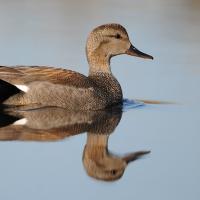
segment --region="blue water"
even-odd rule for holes
[[[123,111],[127,111],[131,109],[137,108],[138,107],[143,106],[146,104],[144,102],[135,100],[125,99],[123,101]]]

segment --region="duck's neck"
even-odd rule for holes
[[[108,143],[108,139],[109,135],[102,133],[104,134],[98,134],[91,132],[90,131],[87,135],[87,145],[90,146],[101,146],[105,148],[107,148]]]
[[[86,152],[88,157],[92,158],[92,160],[98,160],[103,158],[107,154],[108,148],[107,150],[108,142],[108,137],[110,136],[103,134],[97,134],[89,132],[87,135],[87,143],[85,147]]]
[[[111,104],[121,103],[122,101],[122,92],[121,87],[119,83],[115,77],[113,75],[111,71],[110,64],[110,60],[111,56],[105,53],[107,51],[103,51],[102,49],[96,49],[98,50],[92,52],[89,54],[87,54],[88,58],[89,67],[90,67],[89,73],[89,77],[100,89],[104,91],[104,93],[109,101],[113,103]]]
[[[88,55],[89,71],[89,75],[92,75],[96,74],[100,72],[100,73],[104,73],[111,74],[110,61],[110,56],[106,55],[107,54],[102,54],[102,52],[96,51],[93,52],[89,54],[91,55]]]

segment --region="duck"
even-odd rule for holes
[[[99,110],[111,107],[115,105],[122,105],[123,99],[122,89],[119,83],[112,73],[110,63],[112,57],[123,54],[149,59],[153,59],[152,56],[142,52],[132,45],[126,30],[121,24],[111,23],[99,26],[92,30],[87,39],[86,46],[86,54],[89,67],[89,74],[86,76],[80,73],[70,70],[64,68],[44,66],[0,66],[0,104],[3,105],[13,106],[34,105],[38,105],[38,107],[53,106],[65,108],[69,110]]]

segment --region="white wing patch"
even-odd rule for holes
[[[15,85],[17,88],[26,93],[27,92],[29,91],[29,87],[25,85]]]
[[[18,120],[13,123],[13,125],[24,125],[29,121],[25,118],[21,118],[23,119]]]

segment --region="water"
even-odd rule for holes
[[[1,141],[0,146],[0,156],[1,160],[0,169],[0,199],[64,199],[68,198],[79,199],[101,199],[105,198],[126,199],[199,199],[200,195],[199,189],[200,179],[199,167],[200,163],[199,131],[200,95],[198,88],[200,81],[199,57],[200,53],[200,2],[196,0],[180,0],[120,1],[84,1],[84,4],[79,1],[50,0],[38,1],[25,1],[21,0],[9,1],[1,0],[0,13],[0,43],[1,65],[14,65],[18,64],[31,65],[44,65],[63,66],[87,74],[88,70],[85,55],[85,42],[88,32],[97,25],[110,22],[117,22],[124,25],[128,31],[132,42],[139,49],[154,56],[155,60],[151,61],[125,56],[119,56],[112,59],[112,71],[121,84],[125,98],[139,102],[146,102],[145,105],[135,107],[129,101],[125,108],[121,119],[113,132],[109,133],[108,150],[113,154],[122,157],[127,153],[141,151],[150,151],[152,152],[131,163],[126,167],[123,176],[115,181],[100,181],[88,175],[83,162],[83,151],[88,138],[86,132],[69,137],[59,138],[59,132],[54,131],[51,141],[38,142],[29,140],[37,136],[37,132],[33,131],[29,136],[27,130],[24,132],[7,130],[11,133],[10,139],[15,135],[15,141]],[[45,139],[45,134],[41,138]]]

